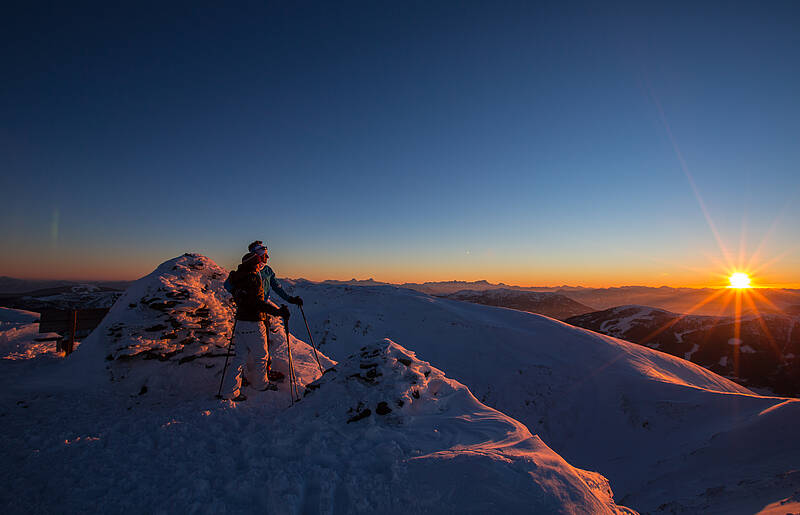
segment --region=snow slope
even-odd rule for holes
[[[87,389],[69,396],[52,389],[14,388],[19,400],[4,391],[2,438],[6,444],[0,501],[5,513],[89,512],[310,513],[631,513],[613,503],[609,486],[601,475],[572,468],[520,423],[478,402],[465,386],[451,380],[406,349],[387,340],[370,345],[309,386],[309,395],[290,409],[284,392],[251,392],[249,401],[239,404],[208,400],[125,394],[119,388]]]
[[[39,314],[34,312],[0,307],[0,359],[7,360],[25,360],[35,358],[41,358],[46,356],[55,357],[56,353],[56,340],[42,341],[36,341],[37,339],[54,338],[59,336],[55,333],[47,333],[39,334]]]
[[[34,312],[23,310],[13,309],[2,307],[0,307],[0,330],[4,331],[14,326],[33,323],[38,321],[39,317],[39,314]]]
[[[611,337],[580,329],[542,316],[510,310],[456,302],[398,288],[338,286],[298,281],[293,284],[294,293],[303,296],[316,341],[326,354],[337,360],[377,337],[387,337],[398,343],[414,342],[410,347],[467,387],[483,402],[523,423],[570,463],[608,476],[619,502],[643,512],[674,511],[721,513],[751,513],[771,503],[792,496],[800,487],[800,475],[795,471],[800,459],[800,446],[791,429],[800,425],[800,403],[795,400],[757,396],[747,389],[687,361]]]
[[[376,337],[336,363],[320,353],[325,375],[319,371],[310,346],[292,336],[290,341],[303,399],[291,406],[286,380],[277,391],[257,392],[247,388],[248,400],[239,404],[213,399],[220,377],[229,330],[227,293],[219,289],[220,269],[203,256],[186,255],[162,264],[154,273],[134,283],[91,336],[67,360],[48,360],[35,369],[25,366],[33,360],[16,360],[12,368],[1,360],[0,437],[3,441],[0,503],[5,513],[91,512],[308,513],[416,513],[445,512],[630,513],[614,503],[608,483],[601,475],[572,467],[519,422],[479,402],[468,389],[399,344]],[[286,371],[286,338],[276,323],[269,330],[274,369]],[[168,327],[148,331],[157,322]]]
[[[643,306],[621,306],[566,319],[567,323],[640,344],[692,361],[716,373],[733,379],[749,388],[758,388],[771,394],[794,396],[800,394],[800,317],[777,313],[747,314],[740,317],[717,317],[679,314]]]

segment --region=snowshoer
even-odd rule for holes
[[[249,252],[244,255],[238,268],[230,273],[225,285],[232,293],[237,306],[235,330],[233,340],[236,352],[231,361],[230,372],[225,378],[222,394],[223,398],[239,401],[245,400],[246,396],[240,391],[245,365],[247,365],[247,377],[251,386],[258,390],[271,389],[268,378],[269,368],[269,353],[267,343],[267,330],[264,322],[266,313],[288,319],[290,315],[288,308],[284,306],[277,308],[266,302],[263,284],[258,272],[265,262],[257,252]]]

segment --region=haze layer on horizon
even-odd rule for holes
[[[1,88],[0,275],[43,278],[134,279],[181,252],[199,252],[232,269],[251,240],[262,239],[270,246],[271,264],[281,276],[329,279],[371,278],[392,283],[481,279],[515,285],[654,286],[721,286],[731,268],[756,269],[756,285],[797,286],[800,267],[799,203],[800,113],[800,7],[797,3],[676,5],[527,3],[435,5],[409,1],[392,6],[371,3],[247,6],[228,8],[138,5],[123,7],[11,7],[0,22],[8,73]]]

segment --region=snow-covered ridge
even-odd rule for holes
[[[597,471],[610,479],[618,503],[652,513],[664,505],[672,511],[729,513],[753,511],[800,488],[799,475],[789,474],[800,457],[800,449],[784,425],[800,423],[800,402],[754,395],[750,390],[688,361],[647,348],[532,314],[433,297],[402,288],[342,286],[296,282],[293,290],[306,301],[305,310],[317,341],[328,356],[341,360],[376,338],[387,337],[398,343],[414,342],[408,346],[467,387],[482,402],[520,421],[572,465]],[[709,496],[703,492],[723,486],[725,496]]]
[[[621,503],[648,512],[751,513],[786,498],[800,487],[795,429],[800,422],[800,401],[760,396],[692,363],[634,344],[528,313],[449,300],[390,286],[343,286],[295,281],[293,291],[302,296],[315,339],[339,364],[321,378],[309,346],[292,335],[288,343],[274,323],[269,334],[278,370],[285,370],[285,349],[290,341],[304,399],[290,408],[286,381],[276,391],[256,392],[246,388],[249,399],[241,404],[213,401],[223,364],[222,347],[208,355],[188,354],[190,344],[173,355],[158,341],[144,352],[108,354],[119,342],[107,336],[111,323],[143,324],[165,315],[160,309],[115,306],[120,316],[92,335],[70,358],[38,373],[19,362],[4,366],[0,434],[13,452],[0,480],[39,509],[85,511],[89,507],[79,488],[52,495],[50,477],[93,485],[101,495],[106,511],[124,511],[132,499],[144,499],[142,511],[160,511],[166,506],[198,511],[331,512],[532,511],[515,503],[521,495],[542,512],[596,512],[619,510],[612,502],[606,477]],[[143,283],[162,297],[183,287],[169,266]],[[131,463],[136,474],[172,488],[155,490],[150,482],[130,482]],[[206,293],[215,288],[213,273],[193,292]],[[71,396],[64,386],[71,378],[83,391]],[[201,272],[187,265],[200,256],[187,256],[186,276]],[[216,488],[221,478],[236,478],[222,489]],[[335,363],[320,355],[326,369]]]
[[[787,396],[797,396],[800,392],[800,363],[795,357],[800,349],[800,322],[795,315],[770,313],[762,314],[749,313],[740,317],[718,316],[684,315],[644,306],[622,306],[610,309],[586,314],[566,319],[567,323],[633,342],[688,359],[718,374],[729,377],[746,386]]]
[[[594,311],[592,308],[581,304],[561,294],[549,292],[535,292],[515,290],[505,288],[478,290],[463,290],[450,294],[442,294],[436,296],[457,300],[521,310],[540,314],[561,320],[574,316]]]
[[[132,286],[98,329],[63,363],[52,359],[37,370],[20,361],[0,375],[7,381],[0,390],[0,409],[5,417],[0,436],[15,451],[4,463],[0,479],[15,496],[14,511],[126,512],[134,502],[138,511],[313,513],[462,513],[470,511],[516,513],[632,513],[614,503],[609,482],[599,473],[574,468],[517,420],[484,405],[465,387],[399,344],[387,339],[368,342],[337,364],[321,353],[322,375],[308,345],[290,334],[288,342],[280,324],[274,319],[269,332],[273,368],[288,375],[287,348],[291,345],[302,400],[290,406],[287,380],[280,382],[278,390],[256,391],[246,388],[247,402],[214,401],[224,356],[215,342],[227,343],[227,334],[208,335],[210,342],[183,342],[146,328],[167,320],[167,329],[187,338],[209,328],[229,329],[230,304],[220,288],[221,270],[203,256],[187,255],[169,261]],[[91,485],[92,496],[84,488],[52,489],[52,477],[68,484]],[[198,309],[206,325],[195,322]]]

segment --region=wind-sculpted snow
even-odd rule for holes
[[[614,503],[608,483],[600,474],[574,469],[519,422],[480,403],[467,388],[398,344],[385,340],[366,345],[306,386],[304,398],[291,407],[287,390],[248,393],[247,402],[212,401],[208,394],[177,398],[157,389],[137,395],[112,387],[88,387],[79,393],[59,390],[57,382],[33,382],[17,375],[0,392],[0,408],[4,417],[0,435],[8,450],[0,474],[0,504],[6,513],[61,512],[298,513],[632,513]],[[192,366],[143,359],[137,370],[160,365],[160,371],[184,377]],[[302,349],[302,342],[292,338],[292,348]],[[312,366],[307,358],[299,365],[306,370]]]
[[[288,411],[283,422],[295,428],[308,423],[308,413],[314,413],[315,434],[307,453],[322,455],[337,447],[342,461],[350,462],[351,470],[362,468],[357,488],[347,491],[347,498],[356,499],[368,492],[367,498],[360,501],[372,512],[463,512],[604,513],[617,511],[603,476],[574,469],[517,421],[482,404],[466,388],[426,362],[418,360],[414,353],[388,339],[361,348],[317,381],[308,385],[301,408]]]
[[[162,264],[154,272],[133,284],[98,328],[65,362],[49,360],[32,369],[22,360],[0,371],[7,383],[0,392],[3,440],[11,451],[2,464],[0,499],[5,512],[188,512],[211,513],[462,513],[466,512],[543,513],[630,513],[615,504],[604,476],[572,467],[518,421],[480,403],[466,388],[392,340],[372,339],[338,364],[319,352],[320,370],[311,347],[291,334],[289,343],[279,321],[272,319],[268,338],[274,370],[285,373],[276,390],[242,389],[249,399],[241,403],[215,400],[231,324],[231,306],[222,286],[224,271],[202,256],[188,254]],[[301,400],[291,403],[287,346],[291,346]]]
[[[188,255],[169,262],[131,287],[100,327],[64,362],[54,359],[0,360],[0,436],[5,444],[0,505],[14,511],[353,513],[478,512],[592,513],[624,510],[613,503],[607,477],[620,503],[648,512],[749,513],[792,497],[800,487],[795,429],[800,425],[800,401],[759,396],[694,364],[644,347],[528,313],[442,299],[390,286],[364,287],[288,282],[287,287],[303,297],[324,369],[335,368],[322,376],[309,345],[291,335],[289,343],[276,322],[269,329],[273,368],[287,372],[286,348],[290,342],[303,399],[290,408],[288,380],[275,391],[257,392],[245,387],[248,400],[239,404],[215,401],[230,325],[230,306],[221,288],[224,271],[202,256]],[[179,334],[172,339],[157,331],[140,332],[159,323]],[[181,337],[208,337],[181,344]],[[301,322],[294,315],[290,321],[296,332]]]
[[[108,347],[108,354],[112,359],[129,358],[139,356],[160,359],[185,359],[194,356],[207,355],[215,349],[226,346],[233,318],[233,308],[230,297],[222,285],[228,273],[204,256],[187,254],[161,264],[155,271],[132,284],[116,303],[101,325],[92,335],[92,339],[103,339]]]
[[[784,426],[800,427],[800,401],[758,396],[749,390],[690,362],[638,345],[571,326],[545,317],[506,309],[456,302],[390,286],[370,287],[335,286],[296,281],[293,291],[303,297],[316,340],[329,357],[341,359],[375,337],[388,337],[397,342],[414,342],[412,348],[467,387],[484,403],[522,422],[571,464],[597,471],[610,479],[619,502],[642,511],[672,511],[732,513],[745,512],[789,496],[800,487],[800,474],[793,472],[800,461],[800,447]]]

